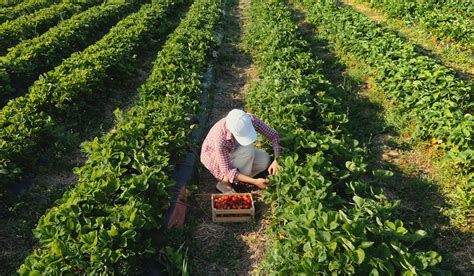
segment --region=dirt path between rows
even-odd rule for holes
[[[216,180],[205,168],[201,166],[198,189],[189,197],[190,212],[187,217],[186,225],[188,238],[186,244],[188,248],[188,258],[191,274],[196,275],[250,275],[262,258],[265,241],[264,234],[266,223],[262,218],[267,208],[261,201],[259,191],[252,192],[256,205],[256,221],[247,223],[213,223],[211,216],[211,194],[217,192],[215,188]],[[227,5],[227,11],[223,21],[223,28],[224,40],[218,52],[218,60],[216,66],[216,79],[213,91],[213,103],[208,126],[209,128],[228,113],[233,108],[245,109],[245,99],[250,81],[257,79],[257,71],[250,58],[243,50],[241,46],[250,0],[228,0]]]

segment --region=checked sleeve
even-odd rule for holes
[[[271,141],[275,155],[281,155],[282,151],[281,147],[279,145],[279,136],[277,131],[270,127],[254,115],[253,114],[249,114],[251,120],[254,127],[257,132],[261,134],[265,137],[270,141]]]

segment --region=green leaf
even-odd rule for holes
[[[125,238],[129,239],[135,237],[137,233],[133,230],[128,230],[122,233],[122,237]]]
[[[396,231],[397,229],[396,225],[394,223],[390,221],[386,221],[385,223],[385,227],[386,226],[391,230]]]
[[[342,220],[342,221],[346,223],[350,223],[352,222],[342,210],[339,210],[339,216]]]
[[[377,169],[378,170],[373,170],[373,174],[376,178],[380,178],[380,179],[392,177],[394,175],[392,171],[387,170]]]
[[[110,231],[109,229],[109,235],[112,237],[114,237],[118,235],[119,233],[117,229],[113,224]]]
[[[339,262],[335,260],[334,260],[330,262],[328,267],[329,271],[337,271],[339,268]]]
[[[365,253],[363,249],[360,248],[354,251],[355,255],[354,255],[355,257],[355,261],[356,259],[357,264],[361,264],[364,261],[365,257]]]
[[[314,209],[310,209],[307,214],[306,216],[307,218],[307,225],[311,224],[316,216],[316,214]]]
[[[349,171],[354,172],[357,170],[357,166],[354,162],[350,161],[347,161],[345,164],[346,167]]]
[[[316,237],[316,233],[314,228],[310,228],[308,231],[308,235],[311,241],[314,241]]]
[[[369,276],[379,276],[380,275],[377,269],[375,268],[374,268],[370,271]]]
[[[303,250],[306,252],[310,252],[312,251],[312,247],[310,242],[306,242],[303,247]]]
[[[324,242],[329,242],[331,239],[331,234],[329,232],[325,231],[321,231],[320,234],[320,235],[322,238]]]
[[[427,232],[425,230],[419,229],[421,230],[417,230],[415,233],[418,237],[423,238],[427,236]]]
[[[52,242],[51,247],[51,252],[56,256],[62,256],[63,254],[63,250],[61,242],[62,241],[56,240]]]
[[[365,201],[364,199],[356,195],[356,196],[353,197],[353,201],[355,202],[358,207],[364,206],[363,205]]]
[[[349,250],[354,250],[355,248],[351,241],[350,241],[344,237],[341,236],[340,238],[343,243],[344,246]]]
[[[358,246],[361,248],[365,248],[363,249],[371,247],[374,243],[375,242],[369,241],[364,241]]]
[[[330,242],[326,244],[326,246],[331,254],[334,254],[335,250],[336,252],[337,246],[337,242],[333,242],[335,241],[331,242]]]

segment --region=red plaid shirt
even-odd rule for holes
[[[230,157],[230,153],[235,149],[236,141],[231,132],[227,129],[225,117],[223,118],[212,127],[204,141],[201,150],[201,161],[204,165],[218,180],[223,180],[226,175],[231,183],[237,182],[238,169],[232,167]],[[252,124],[256,131],[263,135],[272,142],[275,155],[281,155],[281,149],[279,145],[279,137],[277,132],[255,116],[256,115],[249,114]]]

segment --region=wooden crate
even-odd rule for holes
[[[213,222],[247,222],[253,220],[255,215],[255,208],[253,198],[250,193],[239,193],[231,195],[249,195],[251,199],[251,209],[216,209],[214,205],[214,198],[217,196],[222,196],[225,194],[212,194],[211,196],[212,214],[212,218]],[[240,216],[234,216],[238,214]]]

